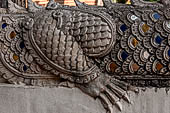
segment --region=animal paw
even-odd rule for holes
[[[93,81],[87,84],[76,84],[77,88],[78,87],[84,92],[95,98],[99,98],[101,101],[103,105],[108,112],[109,113],[113,113],[113,108],[114,104],[121,112],[122,108],[122,105],[120,101],[122,99],[127,102],[130,103],[131,103],[128,95],[127,92],[129,89],[135,91],[137,90],[134,88],[130,88],[130,85],[105,75],[106,74],[101,74],[101,76],[100,76]]]

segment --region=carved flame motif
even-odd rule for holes
[[[7,14],[0,15],[2,18],[0,22],[1,27],[0,38],[0,43],[1,47],[0,52],[1,69],[2,77],[9,81],[11,83],[18,84],[23,83],[27,85],[49,86],[60,86],[64,84],[63,81],[70,82],[83,91],[93,97],[100,99],[109,113],[113,113],[113,104],[120,110],[122,110],[121,100],[131,103],[127,92],[128,90],[137,91],[129,83],[133,84],[128,78],[141,78],[148,79],[152,77],[159,81],[159,77],[164,76],[165,80],[170,80],[170,65],[169,61],[170,57],[170,45],[169,41],[170,37],[169,20],[169,7],[168,3],[149,3],[139,0],[132,0],[132,5],[115,4],[108,0],[103,0],[104,4],[104,7],[98,6],[89,6],[76,0],[77,7],[64,6],[57,3],[52,0],[48,3],[47,7],[42,7],[37,5],[30,0],[28,0],[28,9],[23,8],[13,3],[9,0],[9,8]],[[147,83],[136,82],[135,85],[140,86],[152,85],[153,80]],[[125,78],[128,82],[123,82],[121,78]],[[161,87],[160,83],[155,85]],[[170,84],[166,84],[166,86],[170,86]]]

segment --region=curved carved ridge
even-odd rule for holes
[[[146,87],[146,86],[163,87],[170,86],[170,62],[169,64],[170,54],[169,41],[170,35],[169,6],[158,3],[149,3],[138,0],[131,5],[126,5],[113,3],[103,6],[105,7],[89,6],[78,2],[78,7],[63,6],[54,2],[54,0],[51,0],[46,8],[37,8],[29,14],[17,15],[14,14],[2,16],[0,39],[2,43],[1,54],[2,71],[3,77],[12,82],[23,82],[29,85],[37,85],[52,84],[58,85],[58,78],[74,83],[84,92],[95,98],[100,98],[109,113],[113,113],[113,104],[120,110],[122,109],[121,99],[129,103],[131,103],[127,93],[129,89],[135,92],[135,88],[130,85]],[[55,56],[52,60],[52,53],[57,56],[63,56],[58,59]]]

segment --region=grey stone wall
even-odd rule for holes
[[[0,85],[0,113],[105,113],[105,110],[99,100],[95,100],[87,95],[83,93],[78,89],[58,88],[51,88],[45,87],[47,88],[37,87],[28,87],[8,85]],[[129,93],[130,97],[132,101],[132,104],[130,105],[125,102],[123,102],[123,109],[122,113],[170,113],[170,94],[166,93],[165,89],[158,89],[156,93],[154,88],[152,89],[146,89],[146,91],[142,91],[141,89],[139,94]],[[120,113],[122,112],[118,111],[115,107],[115,112],[113,113]]]
[[[0,88],[0,113],[105,113],[105,111],[103,107],[98,100],[95,100],[87,95],[83,93],[78,89],[58,88],[53,88],[31,87],[27,87],[8,85],[1,85]]]

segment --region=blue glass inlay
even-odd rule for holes
[[[155,41],[157,44],[161,44],[161,43],[163,39],[159,36],[158,35],[155,39]]]
[[[161,16],[157,13],[156,12],[153,16],[154,18],[158,20]]]
[[[20,48],[23,49],[25,46],[24,42],[22,41],[20,44]]]
[[[124,32],[127,30],[127,26],[124,24],[120,26],[121,31]]]
[[[25,71],[28,69],[26,65],[24,65],[23,68],[24,72]]]
[[[7,24],[5,23],[2,24],[2,29],[6,28],[7,26]]]
[[[128,53],[124,51],[123,51],[121,55],[122,59],[125,60],[126,60],[127,56],[128,58]]]
[[[168,55],[170,58],[170,50],[168,50]]]

